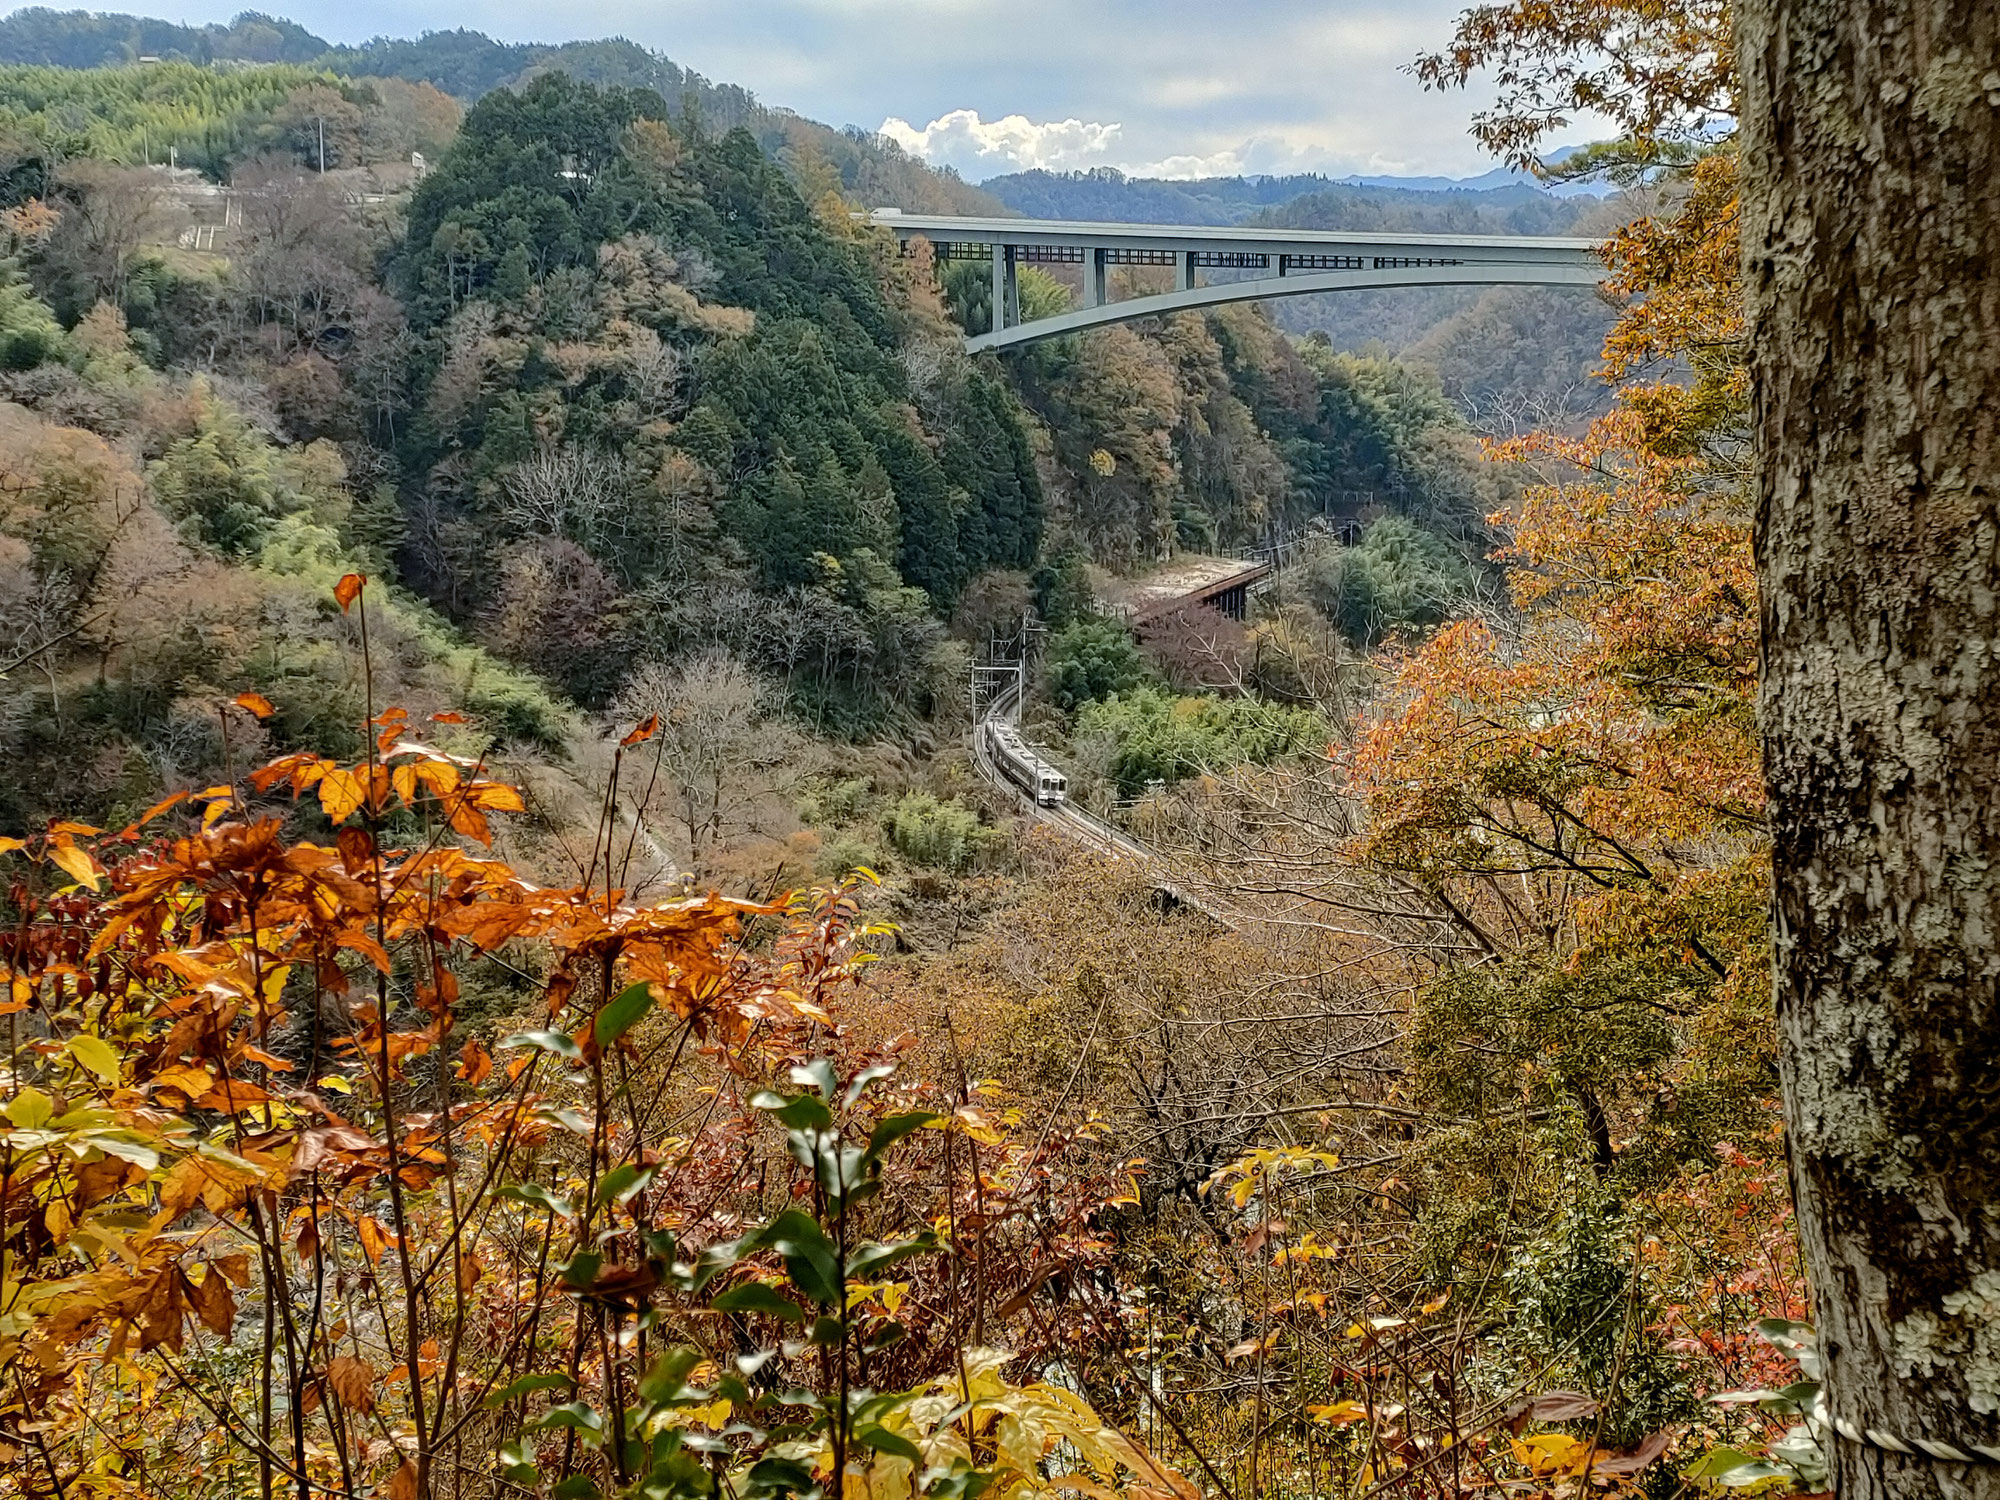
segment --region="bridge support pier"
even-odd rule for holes
[[[997,333],[1019,324],[1020,316],[1016,247],[996,244],[991,247],[992,263],[992,306],[991,331]]]
[[[1084,253],[1082,280],[1082,306],[1092,308],[1104,305],[1107,299],[1105,251],[1101,248],[1088,248]]]
[[[1192,290],[1196,287],[1195,274],[1195,252],[1187,250],[1176,251],[1176,289],[1184,291]]]

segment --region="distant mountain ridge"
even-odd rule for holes
[[[1299,228],[1424,232],[1561,233],[1597,200],[1584,196],[1563,197],[1505,170],[1459,184],[1446,179],[1334,178],[1319,174],[1181,180],[1130,178],[1112,168],[1066,173],[1037,170],[985,179],[979,186],[1011,209],[1029,218],[1226,226],[1257,222]]]

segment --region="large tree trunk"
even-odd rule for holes
[[[1939,0],[1743,0],[1738,18],[1743,90],[1744,236],[1759,446],[1758,560],[1763,597],[1763,724],[1775,843],[1775,967],[1794,1181],[1834,1414],[1854,1437],[1833,1437],[1835,1486],[1842,1496],[2000,1496],[2000,1465],[1895,1454],[1893,1443],[2000,1446],[2000,685],[2000,5]]]

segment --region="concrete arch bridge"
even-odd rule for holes
[[[926,239],[941,259],[991,260],[993,327],[966,340],[969,351],[1009,348],[1112,323],[1241,301],[1359,289],[1469,285],[1596,286],[1605,275],[1596,240],[1580,238],[1359,233],[937,216],[882,209],[868,215],[871,222],[893,232],[902,243]],[[1021,264],[1079,266],[1082,273],[1083,305],[1058,315],[1022,322],[1017,275]],[[1111,301],[1107,295],[1107,269],[1118,264],[1173,267],[1174,288],[1166,292]],[[1202,270],[1222,270],[1239,278],[1203,284]]]

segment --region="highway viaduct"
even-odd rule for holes
[[[1518,236],[1385,234],[939,216],[881,209],[867,217],[906,244],[921,237],[940,258],[991,260],[993,316],[991,330],[966,339],[970,351],[1008,348],[1121,321],[1242,301],[1359,289],[1469,285],[1596,286],[1605,275],[1596,240]],[[1078,265],[1082,276],[1082,304],[1066,313],[1022,321],[1017,269],[1023,265]],[[1173,289],[1112,301],[1107,294],[1107,270],[1118,265],[1172,267]],[[1238,279],[1202,284],[1201,271],[1223,271]]]

